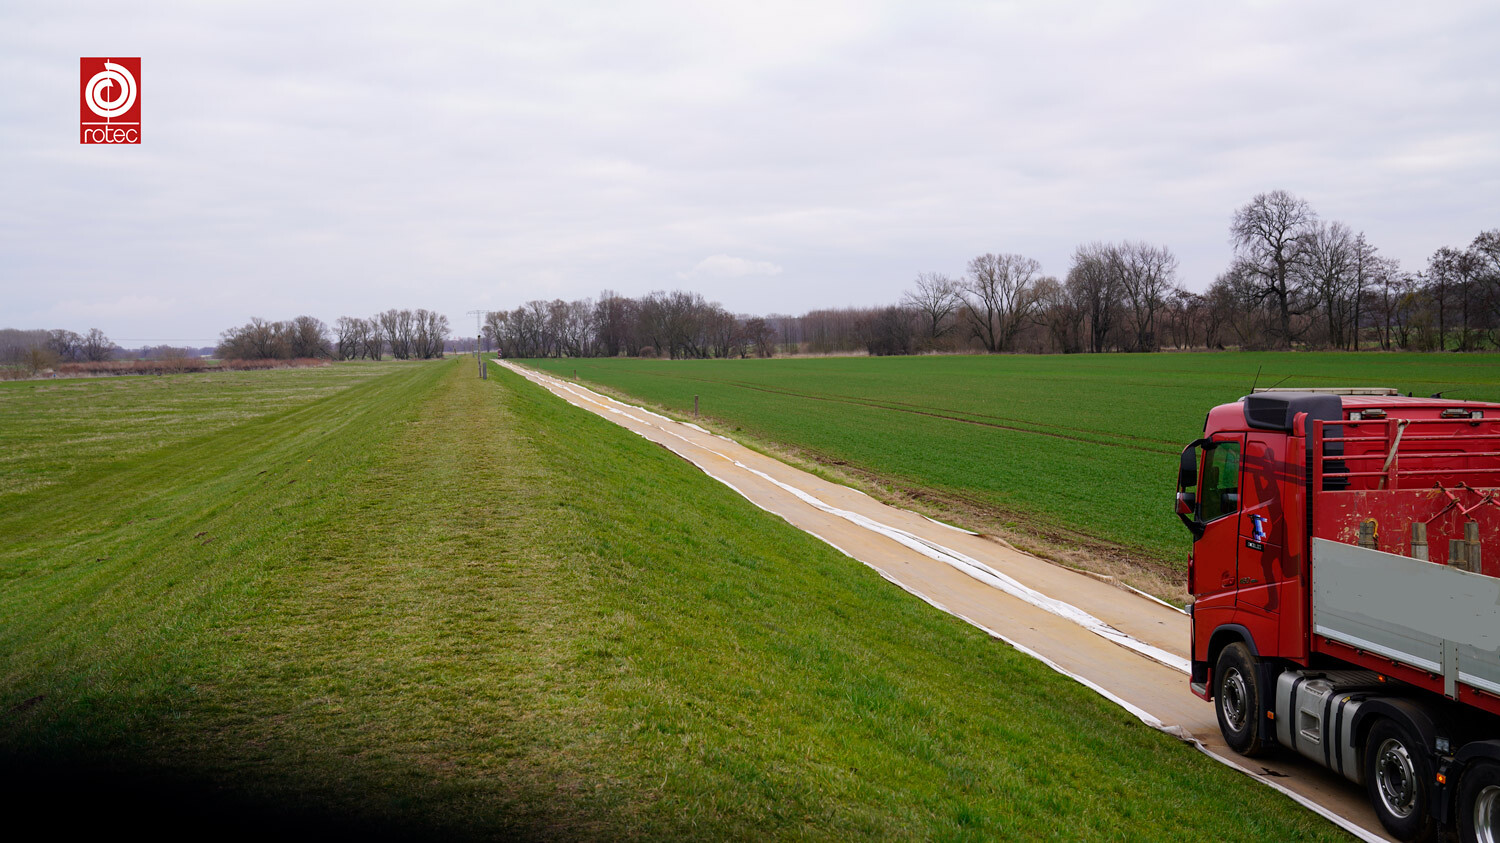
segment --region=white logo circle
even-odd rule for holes
[[[104,70],[93,76],[85,88],[85,103],[97,115],[107,119],[117,117],[129,111],[135,103],[137,96],[137,84],[132,74],[123,66],[106,61]],[[101,99],[100,88],[119,87],[118,95],[113,99],[107,100]]]

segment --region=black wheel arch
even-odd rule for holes
[[[1422,744],[1421,749],[1431,757],[1436,769],[1439,761],[1436,750],[1439,740],[1448,738],[1449,730],[1441,714],[1413,700],[1397,697],[1372,697],[1364,702],[1351,723],[1356,746],[1362,746],[1367,739],[1370,730],[1379,719],[1387,718],[1404,725],[1417,735]]]
[[[1208,689],[1209,697],[1213,696],[1213,679],[1211,672],[1223,650],[1229,645],[1237,642],[1245,644],[1252,655],[1259,659],[1259,653],[1253,637],[1247,628],[1239,624],[1224,624],[1214,629],[1210,636],[1206,661],[1193,663],[1194,671],[1192,681],[1204,683]],[[1197,675],[1201,664],[1202,675]]]
[[[1488,760],[1500,763],[1500,740],[1481,740],[1467,743],[1454,755],[1454,764],[1464,766],[1479,760]]]
[[[1439,810],[1439,820],[1446,824],[1457,819],[1458,806],[1457,802],[1465,773],[1475,764],[1481,762],[1489,762],[1500,765],[1500,740],[1481,740],[1468,742],[1456,753],[1452,761],[1440,767],[1448,782],[1441,788],[1444,792],[1442,801],[1435,803]]]
[[[1383,719],[1388,719],[1404,727],[1416,736],[1421,745],[1415,749],[1425,754],[1433,771],[1445,773],[1449,783],[1440,784],[1436,781],[1425,782],[1428,792],[1427,804],[1438,823],[1446,825],[1452,821],[1458,770],[1446,762],[1436,749],[1440,741],[1447,742],[1451,732],[1442,713],[1411,699],[1396,697],[1372,697],[1364,702],[1352,722],[1354,745],[1358,754],[1359,769],[1364,770],[1366,746],[1371,729]],[[1500,753],[1500,741],[1485,741],[1476,743],[1494,744],[1493,751]],[[1475,753],[1484,753],[1484,749],[1476,748]],[[1500,754],[1492,756],[1500,761]]]
[[[1263,693],[1263,715],[1270,725],[1268,735],[1274,741],[1275,732],[1274,723],[1270,723],[1270,714],[1274,711],[1276,679],[1283,669],[1281,663],[1261,658],[1252,635],[1249,629],[1239,624],[1225,624],[1216,628],[1210,637],[1208,654],[1203,681],[1211,699],[1214,695],[1214,678],[1211,673],[1224,649],[1234,643],[1243,643],[1255,659],[1256,676]],[[1192,681],[1199,681],[1196,675]]]

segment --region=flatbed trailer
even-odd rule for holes
[[[1253,756],[1282,745],[1365,785],[1381,823],[1400,840],[1424,840],[1451,828],[1465,840],[1500,840],[1500,404],[1405,397],[1388,390],[1280,390],[1257,393],[1209,411],[1203,437],[1184,449],[1179,471],[1178,512],[1195,537],[1189,568],[1192,622],[1192,692],[1215,703],[1226,742],[1240,753]]]

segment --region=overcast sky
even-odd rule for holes
[[[1074,246],[1090,240],[1140,239],[1169,246],[1181,259],[1181,283],[1202,291],[1229,262],[1229,216],[1256,193],[1281,188],[1307,199],[1323,217],[1343,220],[1413,270],[1441,245],[1461,246],[1500,223],[1500,2],[1099,3],[569,3],[529,4],[77,3],[10,1],[0,11],[0,327],[101,329],[119,341],[207,341],[249,317],[365,315],[388,307],[428,307],[447,313],[460,333],[473,331],[465,310],[513,308],[526,300],[689,287],[737,312],[799,312],[820,307],[893,302],[920,271],[958,273],[980,252],[1022,252],[1062,278]],[[78,142],[79,56],[141,56],[142,145],[81,146]]]

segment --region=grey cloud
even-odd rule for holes
[[[632,294],[687,283],[734,311],[782,311],[893,300],[919,270],[957,272],[980,251],[1026,252],[1061,276],[1074,244],[1099,238],[1139,238],[1168,244],[1181,256],[1184,282],[1202,289],[1228,261],[1227,217],[1256,191],[1288,188],[1416,269],[1433,249],[1500,224],[1500,88],[1489,66],[1500,18],[1492,3],[1040,4],[758,4],[335,6],[271,3],[152,6],[13,4],[0,11],[0,67],[10,81],[0,122],[0,282],[8,324],[103,329],[117,336],[208,336],[251,315],[334,317],[396,306],[432,306],[456,316],[473,307],[507,307],[536,296],[579,298],[609,288]],[[77,55],[142,55],[146,143],[134,148],[79,147],[74,136]],[[737,274],[699,267],[707,255],[781,268],[780,274]]]

